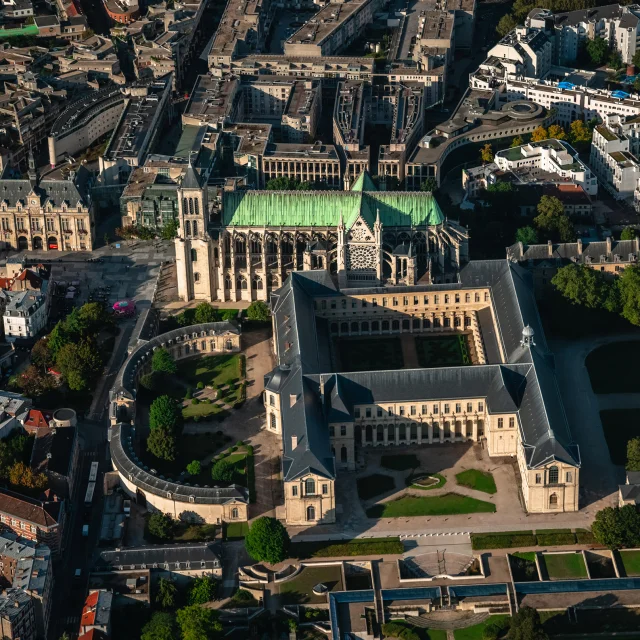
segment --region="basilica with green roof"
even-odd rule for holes
[[[178,191],[179,226],[176,247],[179,297],[184,300],[198,299],[212,301],[268,300],[270,293],[281,286],[292,271],[328,270],[338,287],[425,284],[456,281],[461,266],[468,261],[468,235],[466,229],[454,222],[446,220],[435,198],[430,192],[379,192],[367,173],[361,174],[349,191],[261,191],[239,190],[223,192],[221,205],[217,208],[208,202],[207,190],[195,168],[189,166]]]

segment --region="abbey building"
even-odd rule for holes
[[[412,285],[418,283],[454,282],[461,266],[468,261],[468,236],[465,228],[445,219],[435,199],[430,193],[412,192],[378,192],[367,173],[362,173],[350,191],[223,191],[221,203],[209,203],[207,189],[195,168],[189,166],[178,191],[179,228],[176,246],[179,297],[184,300],[198,299],[212,301],[268,300],[270,293],[281,287],[290,272],[325,269],[334,277],[338,286]]]

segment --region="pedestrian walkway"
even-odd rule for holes
[[[401,344],[404,367],[409,369],[420,368],[417,356],[415,341],[413,335],[409,333],[401,333]]]

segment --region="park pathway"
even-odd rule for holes
[[[415,340],[412,334],[403,333],[401,336],[401,344],[404,368],[414,369],[420,367],[417,356]]]

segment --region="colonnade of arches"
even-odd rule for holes
[[[427,314],[421,317],[387,320],[357,320],[337,322],[331,322],[330,327],[331,334],[340,336],[353,335],[366,335],[384,332],[416,332],[434,329],[472,329],[472,316],[464,313],[443,312]]]
[[[475,441],[484,436],[484,419],[468,419],[417,422],[406,422],[382,424],[371,424],[355,425],[355,440],[358,445],[367,446],[373,446],[404,445],[413,443],[417,444],[471,440]]]

